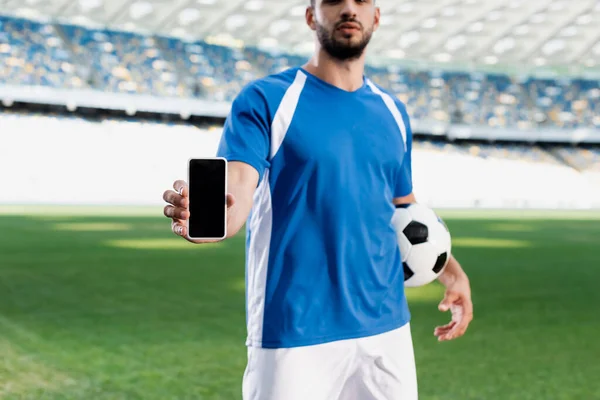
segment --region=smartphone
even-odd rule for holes
[[[197,158],[189,159],[188,166],[189,210],[190,215],[187,222],[188,236],[192,239],[225,239],[227,235],[227,204],[226,200],[227,182],[227,159],[217,157],[215,158]]]

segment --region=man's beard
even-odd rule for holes
[[[357,44],[353,44],[349,43],[345,40],[340,40],[335,38],[336,27],[332,32],[328,32],[326,28],[317,22],[317,30],[316,30],[318,39],[323,49],[332,57],[339,60],[344,61],[355,59],[361,56],[371,39],[373,30],[365,31],[362,40]],[[351,21],[342,21],[345,22],[353,22]]]

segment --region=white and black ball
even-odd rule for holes
[[[404,269],[404,286],[409,287],[423,286],[436,280],[443,272],[448,263],[451,253],[451,235],[445,223],[431,208],[418,203],[403,205],[398,205],[393,216],[392,223],[396,231]]]

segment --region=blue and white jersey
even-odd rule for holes
[[[225,125],[218,153],[230,161],[240,161],[255,167],[260,177],[251,212],[247,222],[246,259],[247,345],[268,348],[297,347],[378,334],[403,326],[410,318],[404,291],[404,274],[396,234],[391,222],[394,211],[393,198],[409,195],[412,191],[411,164],[411,131],[405,105],[366,79],[359,90],[352,92],[344,91],[299,68],[292,69],[258,80],[245,87],[234,101]]]

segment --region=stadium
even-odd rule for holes
[[[234,97],[252,81],[306,63],[315,45],[304,18],[307,1],[137,0],[0,0],[0,321],[0,399],[236,399],[241,397],[241,377],[246,363],[244,296],[244,234],[218,244],[194,246],[174,236],[164,215],[162,193],[185,175],[187,159],[214,156]],[[453,250],[471,279],[476,318],[465,338],[442,345],[435,342],[432,329],[447,318],[436,309],[444,290],[437,283],[408,290],[421,399],[600,400],[597,377],[600,373],[598,332],[600,211],[600,0],[519,0],[379,0],[383,19],[369,46],[367,76],[405,104],[412,123],[414,191],[419,201],[441,213],[453,236]]]

